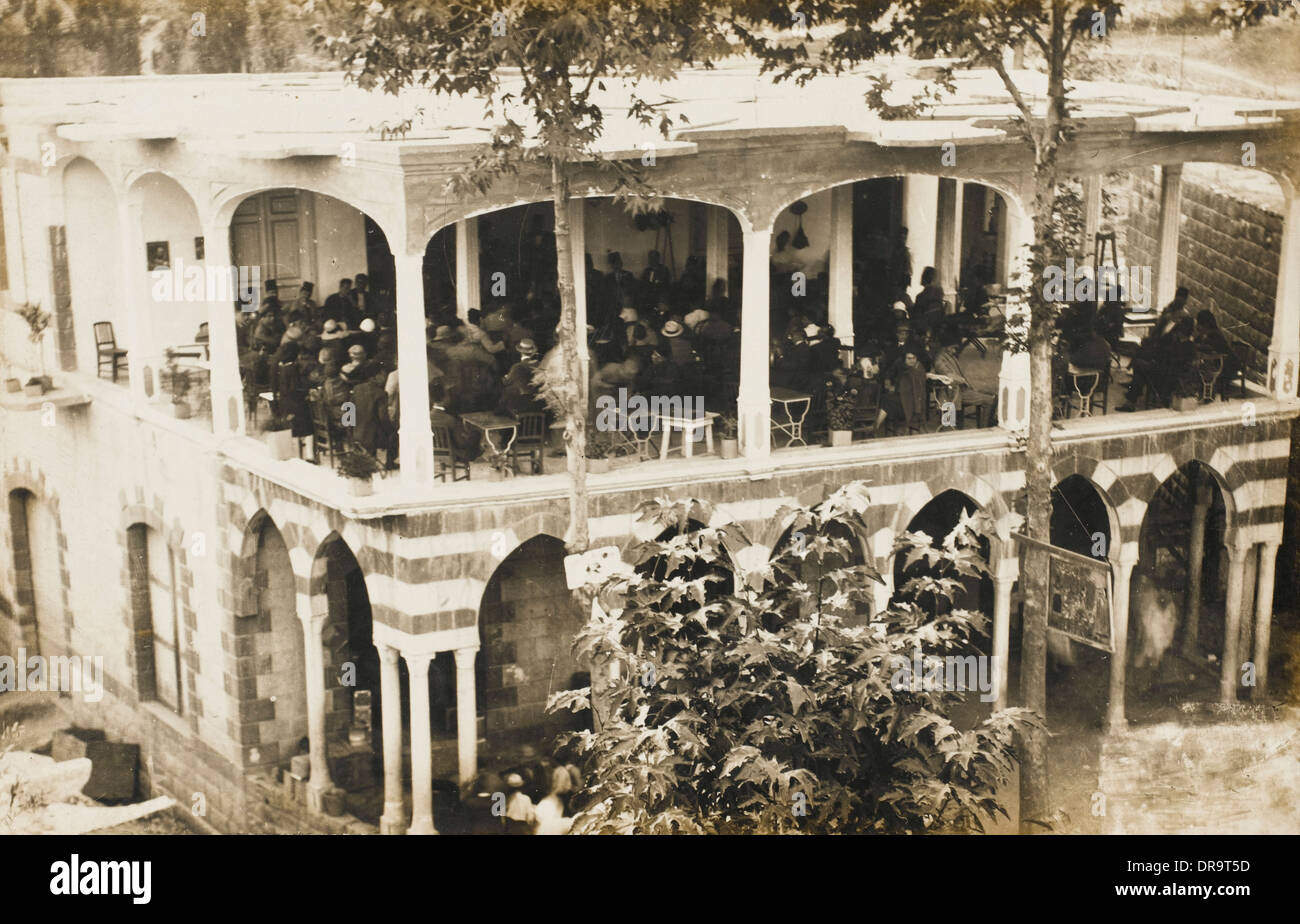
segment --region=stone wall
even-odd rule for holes
[[[1184,173],[1178,263],[1178,283],[1189,288],[1192,310],[1211,307],[1228,338],[1244,341],[1249,347],[1249,378],[1264,382],[1273,318],[1282,233],[1282,215],[1265,204],[1267,196],[1251,195],[1249,201],[1211,186],[1210,174],[1200,174],[1190,165]],[[1126,230],[1122,255],[1129,265],[1158,266],[1157,245],[1161,195],[1157,169],[1133,171],[1125,219],[1117,224]]]

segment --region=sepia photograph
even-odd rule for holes
[[[1249,897],[1272,874],[1250,862],[1259,841],[1179,837],[1300,834],[1300,4],[1291,0],[565,0],[0,0],[0,833],[32,836],[33,894],[151,898],[149,856],[236,858],[224,835],[914,835],[938,854],[975,837],[1043,872],[1088,863],[1097,896]],[[248,849],[272,867],[282,852],[258,839]]]

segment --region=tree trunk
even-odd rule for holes
[[[1029,305],[1030,401],[1027,440],[1026,510],[1026,535],[1043,543],[1050,543],[1052,447],[1051,440],[1052,411],[1051,340],[1055,322],[1053,305],[1044,299],[1041,286],[1044,265],[1064,262],[1052,223],[1057,191],[1057,153],[1067,115],[1064,73],[1066,53],[1065,9],[1055,6],[1048,41],[1048,93],[1043,125],[1035,147],[1034,202],[1034,244],[1029,273]],[[1021,693],[1022,705],[1047,719],[1046,667],[1048,621],[1047,578],[1050,561],[1046,548],[1029,546],[1024,551],[1021,578],[1023,587]],[[1022,833],[1046,833],[1051,820],[1046,730],[1031,729],[1024,735],[1021,778],[1020,826]]]
[[[562,396],[566,460],[571,479],[569,506],[570,520],[566,537],[566,546],[571,554],[586,551],[589,544],[588,520],[586,434],[588,384],[582,370],[579,350],[585,347],[586,331],[576,330],[576,296],[571,249],[569,214],[569,179],[566,167],[557,161],[552,161],[552,178],[558,286],[561,308],[559,343],[566,383],[551,383],[557,395]]]

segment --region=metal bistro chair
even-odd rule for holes
[[[1106,375],[1100,370],[1087,370],[1072,365],[1068,367],[1067,380],[1070,390],[1065,396],[1064,410],[1067,418],[1076,405],[1076,401],[1080,417],[1091,417],[1094,398]]]
[[[446,426],[433,427],[433,453],[435,470],[434,477],[438,480],[445,482],[449,470],[453,481],[470,480],[471,476],[469,463],[456,460],[451,432]],[[463,469],[463,475],[458,473]]]
[[[1217,353],[1206,353],[1199,356],[1195,367],[1202,386],[1201,398],[1202,402],[1208,403],[1215,401],[1216,386],[1224,368],[1225,358],[1223,354]]]
[[[511,446],[511,458],[512,466],[517,473],[520,457],[529,457],[533,474],[541,474],[543,467],[543,457],[548,433],[545,412],[530,412],[517,414],[518,424],[517,435]]]
[[[94,322],[93,327],[94,338],[98,360],[97,376],[101,377],[106,365],[111,369],[111,380],[117,383],[119,367],[126,365],[125,361],[128,354],[127,350],[117,348],[112,321]]]

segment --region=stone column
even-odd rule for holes
[[[380,822],[381,834],[403,834],[406,826],[403,786],[403,749],[400,692],[399,651],[383,642],[376,642],[381,664],[381,708],[384,784],[384,807]]]
[[[770,457],[771,447],[770,426],[771,416],[769,381],[770,361],[769,275],[771,227],[765,229],[744,231],[744,253],[741,329],[741,362],[738,404],[739,437],[743,455],[750,460],[762,460]]]
[[[246,425],[242,383],[240,375],[234,306],[241,298],[238,269],[231,264],[228,227],[210,222],[204,229],[205,270],[210,277],[214,272],[230,275],[230,292],[222,291],[222,286],[217,286],[217,299],[208,303],[209,356],[211,401],[214,433],[219,436],[243,435]],[[254,292],[247,304],[253,306],[258,293]],[[254,278],[250,285],[259,285]]]
[[[1083,190],[1084,234],[1083,240],[1084,252],[1088,257],[1090,262],[1094,252],[1095,238],[1101,227],[1102,209],[1102,176],[1095,174],[1084,177],[1082,181]]]
[[[1008,296],[1006,307],[1006,320],[1008,329],[1018,328],[1024,332],[1025,350],[1018,353],[1004,348],[999,376],[998,412],[999,426],[1012,431],[1027,429],[1030,398],[1030,360],[1027,346],[1029,319],[1028,303],[1022,296]],[[1033,223],[1008,197],[1005,211],[1008,264],[1008,288],[1027,288],[1032,284],[1030,260],[1033,241]]]
[[[422,266],[423,255],[406,254],[395,256],[398,358],[400,474],[405,486],[420,487],[431,484],[433,479],[432,438],[428,378]]]
[[[463,787],[471,782],[478,773],[475,658],[478,651],[478,646],[455,649],[457,708],[458,765],[460,782]]]
[[[432,748],[430,724],[429,667],[434,655],[430,652],[402,652],[408,666],[410,697],[411,758],[412,772],[412,819],[407,834],[435,834],[432,800]]]
[[[960,270],[963,181],[951,178],[940,178],[938,188],[935,267],[949,305],[956,308]]]
[[[706,205],[706,271],[705,298],[710,297],[715,279],[722,279],[726,284],[728,280],[729,229],[728,216],[725,210],[718,206]]]
[[[312,597],[300,593],[298,597],[298,612],[304,628],[306,690],[311,774],[308,787],[308,808],[313,811],[320,812],[322,794],[332,788],[328,759],[326,720],[326,684],[322,634],[328,615],[327,610],[317,613],[312,612]]]
[[[1160,211],[1157,235],[1157,261],[1155,285],[1157,311],[1173,300],[1177,287],[1178,249],[1182,190],[1182,164],[1172,164],[1161,167]]]
[[[478,219],[474,217],[455,222],[455,271],[457,316],[464,319],[470,309],[480,308],[480,281]]]
[[[903,177],[903,194],[902,225],[908,228],[907,244],[911,257],[912,266],[911,293],[919,288],[921,274],[926,266],[933,265],[935,261],[939,186],[939,176],[910,174]]]
[[[1113,562],[1112,639],[1108,701],[1106,723],[1108,733],[1113,734],[1124,731],[1127,727],[1125,706],[1127,658],[1127,646],[1132,572],[1139,558],[1139,545],[1135,542],[1122,544],[1118,558]]]
[[[1194,473],[1195,499],[1192,515],[1189,548],[1188,571],[1188,583],[1185,599],[1185,614],[1182,652],[1185,658],[1194,658],[1197,653],[1201,599],[1202,595],[1205,528],[1211,503],[1211,486],[1204,476]]]
[[[584,379],[589,378],[588,323],[585,256],[586,252],[585,227],[586,198],[576,197],[569,200],[569,222],[570,242],[575,292],[575,328],[577,335],[578,353]]]
[[[1019,558],[1007,558],[999,563],[994,581],[994,602],[992,644],[995,709],[1006,708],[1008,691],[1007,682],[1009,655],[1009,632],[1011,613],[1011,599],[1013,586],[1019,574]]]
[[[854,345],[853,294],[853,184],[844,184],[831,189],[830,245],[828,271],[829,277],[828,306],[828,321],[835,329],[837,338],[843,343]]]
[[[1225,631],[1222,657],[1220,691],[1220,701],[1225,704],[1236,702],[1236,692],[1239,681],[1241,664],[1238,645],[1240,628],[1246,557],[1251,545],[1243,544],[1228,546],[1229,566],[1225,605]]]
[[[1297,378],[1300,371],[1300,194],[1291,191],[1284,206],[1283,227],[1271,340],[1269,348],[1268,389],[1270,394],[1281,399],[1294,398],[1297,394]]]
[[[1280,543],[1277,539],[1260,544],[1258,571],[1258,587],[1255,599],[1255,639],[1254,660],[1256,672],[1256,685],[1253,698],[1257,701],[1264,701],[1267,696],[1267,678],[1271,623],[1275,577],[1275,565]]]
[[[142,231],[142,205],[129,193],[119,204],[118,214],[119,222],[118,232],[122,248],[122,271],[123,305],[127,321],[127,342],[130,392],[137,403],[144,403],[149,400],[147,392],[152,391],[153,399],[157,399],[159,394],[158,364],[161,358],[156,353],[153,333],[151,292],[144,286],[146,265]],[[146,388],[146,367],[150,371]]]
[[[1237,650],[1243,662],[1251,657],[1253,632],[1253,620],[1251,616],[1255,611],[1258,561],[1257,546],[1252,544],[1246,555],[1243,574],[1241,609],[1242,617],[1240,621]]]

